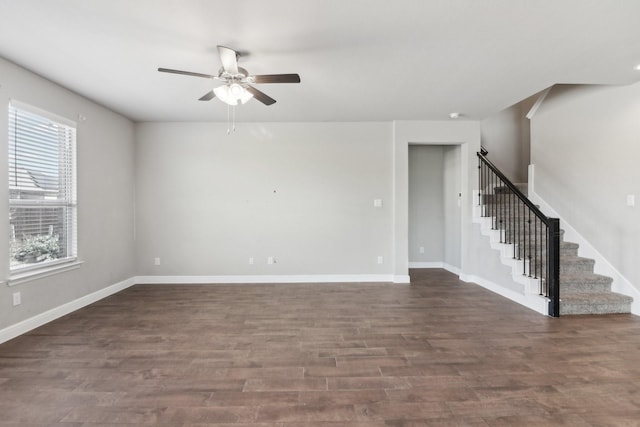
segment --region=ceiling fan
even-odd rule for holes
[[[158,68],[159,72],[179,74],[223,81],[224,84],[215,88],[198,99],[201,101],[208,101],[216,97],[225,103],[232,106],[245,103],[254,98],[266,105],[272,105],[277,101],[250,84],[275,83],[300,83],[300,75],[293,74],[250,75],[246,69],[238,66],[238,61],[240,53],[230,48],[218,45],[217,48],[222,66],[219,71],[217,76],[193,72],[163,68]]]

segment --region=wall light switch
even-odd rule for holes
[[[631,194],[630,194],[626,196],[626,200],[627,206],[635,206],[635,195]]]
[[[383,202],[382,199],[374,199],[374,203],[373,201],[374,207],[379,208],[383,206]]]
[[[16,292],[12,294],[13,300],[13,306],[17,306],[21,304],[21,294],[20,292]]]

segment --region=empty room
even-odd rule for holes
[[[317,0],[222,0],[0,0],[0,199],[5,200],[6,220],[0,227],[0,379],[0,427],[198,427],[635,426],[640,420],[640,171],[636,164],[640,154],[640,3],[635,0],[447,0]]]

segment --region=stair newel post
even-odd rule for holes
[[[548,231],[547,266],[548,271],[547,276],[549,304],[549,316],[556,317],[560,316],[560,234],[559,218],[549,218]]]

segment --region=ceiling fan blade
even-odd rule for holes
[[[208,101],[214,98],[215,96],[215,94],[213,90],[211,90],[211,91],[207,93],[200,98],[199,97],[199,101]]]
[[[218,45],[217,47],[221,62],[225,71],[230,74],[234,75],[238,74],[238,66],[237,62],[238,54],[235,50],[227,47]]]
[[[277,101],[264,93],[257,89],[251,86],[247,85],[246,90],[251,93],[254,97],[256,99],[262,103],[268,106],[273,104]]]
[[[300,76],[297,74],[273,74],[271,75],[257,75],[253,76],[253,82],[257,84],[266,83],[300,83]]]
[[[192,76],[206,78],[211,79],[215,79],[216,77],[211,75],[205,74],[186,71],[172,69],[162,68],[158,68],[158,71],[161,72],[177,74]]]

